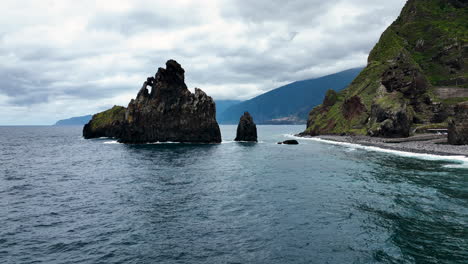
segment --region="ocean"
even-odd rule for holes
[[[348,144],[331,144],[325,141],[299,139],[300,145],[277,145],[276,142],[292,138],[292,134],[302,131],[304,126],[258,126],[259,143],[233,143],[236,126],[222,126],[223,144],[180,144],[174,143],[134,145],[120,144],[111,139],[84,140],[81,136],[81,127],[0,127],[0,263],[326,263],[468,263],[468,161],[464,158],[394,152]]]

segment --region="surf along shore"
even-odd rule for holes
[[[327,135],[322,135],[313,137],[307,136],[299,137],[303,139],[309,138],[313,139],[362,145],[376,147],[385,149],[423,154],[429,154],[447,156],[468,156],[468,145],[460,145],[462,146],[450,145],[447,142],[447,135],[437,134],[422,134],[406,138],[381,138],[366,136],[349,136]]]

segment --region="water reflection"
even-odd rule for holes
[[[373,221],[379,226],[385,226],[391,234],[391,241],[400,248],[404,260],[408,262],[425,263],[432,263],[436,260],[448,263],[465,263],[468,258],[467,246],[468,228],[468,222],[459,220],[468,217],[468,178],[458,171],[444,168],[445,162],[420,160],[389,155],[378,155],[372,155],[370,164],[372,168],[371,172],[359,176],[365,183],[364,187],[373,198],[374,202],[362,201],[357,201],[356,206],[360,210],[371,213],[374,217]],[[398,261],[396,257],[383,251],[376,251],[376,257],[384,261]],[[371,183],[375,181],[380,184]]]

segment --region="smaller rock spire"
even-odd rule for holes
[[[244,112],[243,116],[241,116],[237,129],[237,133],[236,136],[235,141],[240,141],[257,142],[257,129],[252,117],[249,113],[250,112]]]

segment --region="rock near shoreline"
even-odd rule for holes
[[[456,145],[468,145],[468,103],[463,103],[456,106],[455,110],[455,114],[453,118],[449,122],[448,136],[448,140],[449,144]]]
[[[165,68],[159,68],[155,76],[147,78],[135,99],[131,100],[127,108],[116,107],[101,113],[94,115],[92,120],[84,127],[83,134],[84,138],[93,138],[103,136],[117,138],[119,142],[124,143],[170,142],[221,143],[221,134],[215,115],[216,111],[213,99],[204,93],[201,89],[195,88],[195,94],[189,91],[184,80],[184,69],[174,60],[168,60]]]

